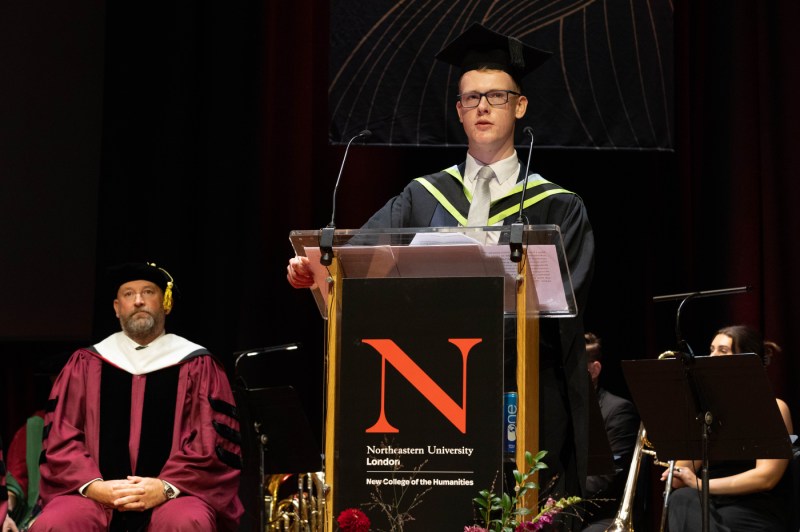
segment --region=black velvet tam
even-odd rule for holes
[[[107,286],[115,299],[119,288],[122,284],[132,281],[143,280],[152,282],[165,291],[168,283],[173,281],[172,277],[163,269],[152,263],[143,262],[141,263],[125,263],[116,265],[109,268],[107,272]],[[174,285],[172,290],[175,291]]]

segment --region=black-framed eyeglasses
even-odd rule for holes
[[[520,93],[510,90],[492,90],[484,93],[476,92],[469,92],[461,94],[457,96],[463,108],[467,108],[468,109],[477,107],[479,105],[481,98],[486,97],[488,103],[493,106],[499,106],[507,103],[510,95],[521,96]]]

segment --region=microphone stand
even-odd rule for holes
[[[534,141],[533,129],[529,126],[524,128],[523,132],[530,136],[530,143],[528,157],[522,187],[519,209],[519,213],[516,221],[511,224],[509,245],[510,247],[510,259],[512,262],[519,263],[522,257],[522,246],[524,223],[523,208],[524,210],[524,201],[527,187],[530,164]]]
[[[683,362],[684,370],[697,410],[697,420],[701,421],[701,445],[702,449],[701,490],[702,532],[709,532],[709,478],[708,474],[710,461],[709,456],[709,437],[714,420],[714,416],[700,390],[691,370],[695,359],[695,355],[681,333],[680,322],[681,311],[686,303],[692,299],[696,298],[735,294],[750,291],[749,285],[743,287],[657,296],[653,298],[653,302],[660,302],[681,299],[676,316],[675,333],[678,346],[680,350],[677,354]],[[663,511],[667,511],[666,500]]]
[[[320,236],[320,249],[321,253],[320,262],[323,266],[331,266],[333,259],[333,243],[335,228],[336,195],[342,175],[350,146],[356,139],[363,137],[367,137],[371,135],[371,131],[365,129],[360,132],[351,138],[347,144],[333,192],[332,199],[332,211],[331,220],[326,227],[322,229]]]

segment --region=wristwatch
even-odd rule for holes
[[[178,496],[173,486],[163,480],[162,479],[163,488],[163,492],[167,500],[175,499]]]

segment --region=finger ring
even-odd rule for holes
[[[681,468],[677,468],[676,467],[675,472],[679,473],[681,472]]]

